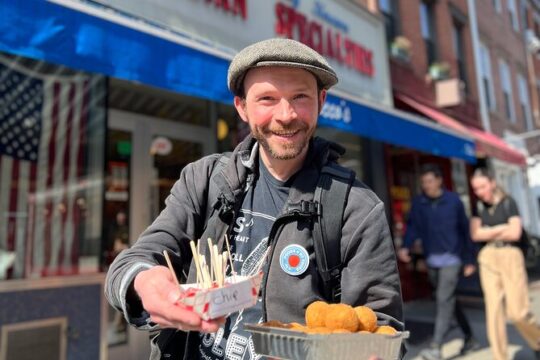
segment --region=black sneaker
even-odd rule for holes
[[[425,360],[443,360],[441,349],[438,347],[430,347],[432,348],[425,349],[421,351],[419,355]]]
[[[462,356],[471,352],[478,351],[481,347],[480,343],[473,337],[471,336],[466,338],[465,339],[463,345],[460,351],[460,355]]]

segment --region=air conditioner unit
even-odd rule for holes
[[[461,80],[457,78],[451,78],[453,79],[440,80],[435,83],[436,101],[436,105],[439,107],[447,107],[454,106],[458,105],[462,103],[464,98],[463,89],[463,85]]]

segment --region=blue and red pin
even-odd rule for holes
[[[309,255],[306,249],[299,245],[293,244],[289,245],[282,250],[280,256],[280,265],[283,271],[292,276],[297,276],[303,274],[307,269],[309,265]]]

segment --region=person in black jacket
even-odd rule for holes
[[[321,55],[301,43],[287,39],[270,39],[249,46],[238,53],[229,67],[228,85],[234,96],[234,104],[242,120],[249,124],[251,133],[216,171],[222,158],[220,154],[210,155],[186,166],[166,201],[166,208],[131,248],[122,252],[112,264],[107,275],[106,294],[112,305],[123,313],[130,323],[141,329],[151,330],[156,328],[182,330],[187,336],[185,350],[177,351],[170,346],[178,332],[173,331],[171,337],[161,336],[153,340],[152,359],[168,358],[183,359],[258,359],[250,336],[243,324],[271,320],[286,322],[304,322],[305,309],[312,302],[325,299],[314,247],[312,218],[288,210],[296,204],[312,201],[322,168],[329,166],[336,170],[343,169],[335,162],[342,151],[340,146],[312,136],[328,89],[337,82],[337,75]],[[367,305],[377,313],[379,325],[389,324],[402,331],[402,302],[395,255],[383,204],[372,191],[356,180],[350,190],[342,218],[342,234],[340,246],[333,250],[339,252],[342,261],[341,278],[341,302],[355,306]],[[177,265],[187,270],[191,262],[189,240],[208,239],[221,240],[226,232],[230,235],[235,271],[242,275],[253,275],[257,264],[263,263],[264,276],[259,302],[254,306],[226,318],[206,321],[177,301],[181,294],[170,273],[158,256],[164,249],[173,253]],[[303,255],[298,263],[287,266],[287,250],[292,248]],[[195,282],[195,271],[189,271],[187,282]]]
[[[462,355],[480,347],[475,339],[468,321],[456,297],[456,291],[461,272],[467,277],[475,272],[475,254],[474,247],[469,234],[469,222],[462,202],[457,194],[443,188],[442,172],[437,165],[427,164],[422,167],[420,180],[423,193],[413,199],[411,210],[409,215],[403,247],[398,252],[399,258],[406,263],[411,261],[409,251],[416,239],[421,239],[424,254],[427,262],[429,279],[435,290],[437,306],[437,311],[434,334],[430,348],[423,350],[420,355],[427,360],[437,360],[442,359],[441,349],[445,335],[449,330],[454,316],[464,334],[464,341],[461,351]]]

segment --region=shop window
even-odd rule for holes
[[[105,82],[103,77],[75,71],[67,68],[29,59],[0,54],[0,279],[15,279],[46,276],[69,275],[98,271],[99,265],[102,225],[101,221],[105,122],[104,100],[105,96]]]
[[[249,125],[241,120],[234,106],[222,104],[217,104],[217,112],[218,116],[216,129],[217,135],[218,147],[217,151],[221,153],[222,152],[232,151],[250,132]]]
[[[362,161],[363,157],[362,144],[362,139],[360,136],[337,129],[328,127],[323,127],[321,128],[317,128],[316,132],[316,136],[319,136],[327,140],[334,142],[343,146],[346,150],[345,154],[338,160],[340,164],[355,171],[357,178],[364,181],[364,169]]]

